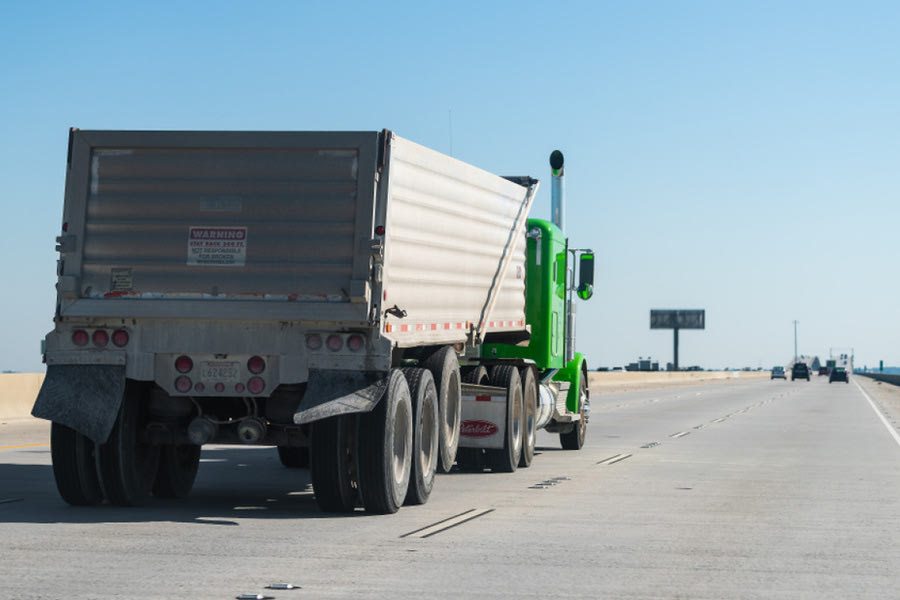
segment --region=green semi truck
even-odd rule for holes
[[[81,131],[70,131],[63,223],[58,241],[57,300],[53,329],[43,341],[47,373],[32,414],[50,420],[53,470],[60,496],[72,505],[136,505],[152,496],[185,498],[194,484],[203,444],[242,444],[275,446],[285,467],[309,467],[317,504],[325,511],[387,513],[429,500],[438,471],[488,469],[508,472],[531,465],[537,429],[558,433],[562,447],[577,450],[584,444],[590,399],[585,358],[574,350],[574,297],[590,298],[593,281],[593,252],[570,248],[563,232],[563,156],[552,154],[554,222],[527,218],[539,181],[530,177],[499,177],[385,131],[377,132],[321,132]]]

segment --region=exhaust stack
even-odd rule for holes
[[[552,178],[551,183],[551,221],[565,233],[565,211],[564,168],[564,158],[563,153],[559,150],[554,150],[550,156],[550,162]]]

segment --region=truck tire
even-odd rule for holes
[[[201,452],[201,446],[190,444],[171,444],[160,447],[159,466],[153,488],[153,494],[158,497],[167,498],[185,498],[190,493],[197,475]]]
[[[523,416],[523,394],[520,376],[517,367],[506,365],[494,366],[489,374],[492,386],[505,388],[507,392],[506,407],[506,429],[504,437],[504,445],[502,449],[491,449],[485,451],[487,461],[493,471],[511,473],[517,469],[522,452]]]
[[[410,389],[413,414],[413,438],[411,472],[408,490],[404,501],[404,505],[420,505],[426,503],[433,488],[437,464],[439,459],[438,448],[440,433],[439,426],[437,394],[432,373],[426,369],[409,368],[402,370]]]
[[[484,450],[480,448],[470,448],[461,446],[457,448],[456,459],[456,465],[459,470],[465,472],[483,472],[486,467],[484,454]],[[478,385],[488,385],[489,381],[488,370],[482,365],[476,366],[461,367],[461,382]]]
[[[111,504],[121,506],[135,506],[144,502],[152,491],[156,478],[160,455],[160,448],[140,440],[139,434],[145,422],[144,411],[147,403],[143,402],[145,388],[129,381],[126,386],[119,413],[107,442],[98,447],[98,463],[100,476],[105,495]]]
[[[280,461],[283,466],[287,468],[307,468],[310,466],[309,447],[301,447],[279,446],[277,448]]]
[[[310,432],[310,474],[316,501],[321,510],[326,512],[341,513],[352,512],[358,504],[359,496],[355,447],[355,435],[358,415],[339,415],[311,423]]]
[[[524,468],[530,467],[533,459],[536,442],[536,419],[538,392],[534,371],[530,366],[519,369],[523,393],[523,419],[522,450],[518,466]]]
[[[387,390],[373,411],[360,415],[358,437],[359,475],[360,493],[363,505],[367,512],[378,514],[395,513],[403,503],[408,490],[411,469],[413,437],[413,411],[409,388],[403,373],[397,369],[392,369]]]
[[[580,450],[583,446],[586,435],[586,412],[587,400],[589,399],[588,378],[587,372],[583,370],[579,385],[579,412],[580,418],[578,422],[574,423],[571,431],[559,434],[561,446],[566,450]]]
[[[91,439],[61,423],[53,422],[51,426],[51,454],[53,471],[58,491],[65,502],[75,506],[88,506],[103,502],[104,496],[97,470],[95,455],[95,444]]]
[[[456,352],[450,345],[442,348],[425,360],[423,366],[431,371],[437,389],[440,423],[440,439],[439,443],[440,457],[437,468],[440,473],[448,473],[452,467],[454,463],[459,442],[459,435],[461,416],[461,404],[460,373]]]

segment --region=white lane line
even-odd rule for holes
[[[676,433],[669,436],[671,438],[680,438],[688,435],[691,433],[688,431],[683,431]]]
[[[472,520],[481,517],[494,511],[496,509],[469,509],[469,510],[420,529],[401,535],[400,538],[414,537],[415,538],[427,538]]]
[[[621,453],[600,461],[595,464],[602,465],[611,465],[624,460],[631,457],[632,454]]]
[[[867,400],[874,411],[896,442],[900,447],[900,434],[894,429],[881,412],[867,392],[856,382],[854,377],[854,383]]]

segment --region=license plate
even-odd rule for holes
[[[203,361],[201,365],[200,375],[202,380],[229,383],[240,381],[240,362],[220,361]]]

